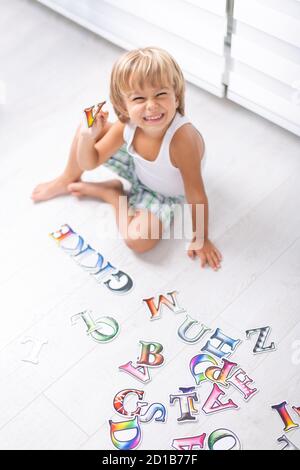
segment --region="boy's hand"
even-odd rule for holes
[[[100,109],[99,110],[96,115],[95,115],[93,124],[89,127],[87,127],[86,120],[84,117],[84,122],[82,122],[80,130],[81,135],[86,136],[87,136],[96,142],[100,139],[105,124],[106,124],[108,117],[109,113],[105,112]]]
[[[189,245],[187,254],[192,260],[196,256],[200,258],[201,263],[201,267],[204,267],[207,263],[216,271],[221,267],[220,263],[222,259],[222,255],[209,239],[207,239],[201,242],[194,240]]]

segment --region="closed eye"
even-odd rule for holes
[[[143,99],[145,98],[143,97],[134,97],[132,101]],[[168,94],[165,92],[161,92],[156,95],[157,96],[164,95]]]

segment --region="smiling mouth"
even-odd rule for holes
[[[160,120],[164,115],[163,113],[153,116],[145,117],[143,119],[148,122],[156,122]]]

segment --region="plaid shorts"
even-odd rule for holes
[[[117,152],[104,163],[104,166],[110,169],[130,182],[132,186],[128,195],[128,199],[129,207],[135,210],[140,209],[145,209],[155,214],[161,221],[165,229],[173,222],[175,206],[184,202],[184,196],[170,197],[165,196],[152,190],[143,184],[138,178],[135,171],[135,167],[133,157],[129,155],[124,144]]]

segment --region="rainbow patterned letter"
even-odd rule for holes
[[[285,401],[277,405],[273,405],[271,408],[277,411],[279,414],[282,420],[285,425],[284,431],[286,431],[286,432],[294,428],[298,427],[298,424],[294,423],[288,412],[286,408],[287,402]]]
[[[214,365],[218,365],[217,361],[211,356],[209,355],[204,354],[200,354],[200,355],[195,356],[191,359],[190,364],[190,370],[195,380],[197,385],[198,385],[202,382],[207,380],[206,376],[205,375],[205,371],[196,373],[195,369],[197,365],[208,362],[214,364]]]
[[[222,359],[223,363],[224,364],[222,368],[220,367],[210,367],[206,369],[205,374],[206,378],[215,383],[217,383],[224,386],[224,387],[228,387],[228,385],[227,380],[229,375],[232,370],[238,364],[229,361],[225,359]],[[217,371],[218,373],[218,377],[214,376]]]
[[[130,413],[124,408],[124,401],[128,394],[136,394],[139,400],[142,400],[144,395],[144,391],[140,390],[132,389],[127,389],[119,392],[118,393],[114,398],[113,403],[114,408],[119,414],[127,416],[136,416],[140,414],[141,408],[139,405],[136,409],[136,410]]]
[[[141,430],[138,422],[138,418],[136,416],[134,419],[126,421],[115,423],[109,420],[110,428],[110,434],[112,442],[117,449],[124,450],[131,450],[136,448],[139,444],[141,440]],[[123,441],[116,439],[115,434],[118,431],[125,431],[132,430],[134,429],[136,430],[136,434],[134,438],[127,440]]]

